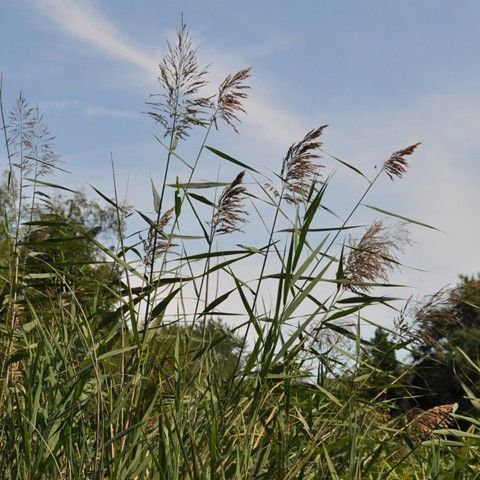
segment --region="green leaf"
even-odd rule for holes
[[[223,187],[231,184],[230,183],[220,182],[198,182],[182,183],[178,182],[174,184],[167,184],[168,187],[186,190],[197,189],[205,189]]]
[[[178,179],[177,177],[175,195],[174,199],[175,209],[175,215],[177,219],[178,219],[181,213],[182,204],[182,200],[180,194]]]
[[[342,248],[336,274],[336,279],[338,280],[342,280],[345,278],[343,266],[344,250],[344,245],[342,245]],[[341,285],[339,282],[337,285],[337,291],[341,289]]]
[[[368,181],[370,181],[358,168],[335,156],[329,153],[322,149],[320,150],[327,155],[340,163],[355,172],[360,175]]]
[[[127,352],[138,348],[135,344],[134,346],[131,346],[118,349],[109,351],[97,357],[97,361],[105,360],[105,359],[120,355]]]
[[[308,207],[304,217],[304,223],[301,229],[298,240],[298,244],[295,253],[293,264],[293,268],[295,269],[297,265],[306,241],[306,237],[311,224],[320,205],[322,199],[327,187],[328,178],[324,183],[312,202],[310,204]]]
[[[120,207],[111,199],[105,195],[100,191],[91,185],[90,185],[93,190],[99,195],[107,202],[117,209],[120,209]]]
[[[382,283],[368,282],[356,281],[345,279],[346,280],[328,279],[323,279],[324,282],[355,286],[368,287],[406,287],[406,285],[398,284]]]
[[[339,480],[340,478],[337,473],[334,466],[327,449],[325,445],[325,443],[322,444],[326,461],[328,467],[330,472],[331,478],[334,480]]]
[[[214,300],[209,304],[199,316],[203,316],[205,315],[222,303],[227,299],[232,292],[236,290],[237,289],[232,289]]]
[[[440,230],[432,226],[422,222],[403,216],[399,214],[388,211],[377,207],[365,204],[362,204],[369,208],[392,217],[398,218],[407,222],[419,225],[427,228],[432,229],[439,231],[441,231]]]
[[[178,288],[174,290],[155,306],[151,312],[151,317],[154,318],[163,315],[168,305],[171,301],[181,289],[183,287],[178,287]]]
[[[157,191],[154,184],[153,179],[149,179],[151,180],[151,185],[153,197],[153,201],[154,211],[158,214],[160,211],[160,205],[161,201],[160,200],[160,196]]]
[[[336,301],[336,304],[358,304],[356,303],[370,304],[374,302],[385,303],[393,301],[402,300],[401,298],[397,297],[375,296],[363,295],[359,295],[361,296],[356,296],[340,299]]]
[[[183,257],[181,257],[180,260],[198,260],[215,257],[220,257],[234,255],[244,254],[247,252],[244,250],[223,250],[225,251],[209,252]],[[256,252],[251,252],[254,253]]]
[[[137,212],[150,226],[151,227],[163,236],[163,232],[158,228],[157,224],[141,212],[137,210]]]
[[[26,280],[50,279],[58,277],[57,276],[57,274],[53,273],[30,273],[23,276],[23,279]]]
[[[195,240],[202,239],[205,237],[202,235],[188,235],[176,234],[172,234],[170,235],[166,235],[165,238],[170,239],[189,240]]]
[[[36,179],[29,178],[25,178],[25,180],[29,181],[49,187],[63,190],[68,191],[72,193],[79,193],[76,191],[60,185],[47,182]]]
[[[329,322],[333,320],[347,316],[360,310],[365,307],[365,304],[360,304],[360,305],[343,310],[341,310],[333,314],[326,319],[325,322]]]
[[[352,226],[337,227],[319,228],[310,228],[306,231],[311,232],[321,232],[338,231],[354,229],[361,228],[365,227],[365,225],[356,225]],[[301,228],[288,228],[286,229],[278,230],[279,233],[291,233],[295,231],[300,232]]]
[[[300,292],[292,301],[288,306],[282,313],[282,321],[286,321],[292,316],[295,311],[307,297],[315,287],[323,278],[323,276],[330,266],[332,262],[330,260],[320,273],[311,280],[303,290],[300,290]]]
[[[37,226],[47,226],[56,227],[65,226],[69,225],[68,222],[52,221],[28,221],[26,222],[22,222],[22,225]]]
[[[242,162],[212,147],[208,146],[204,147],[216,155],[230,162],[247,169],[256,173],[260,173],[257,170]]]
[[[200,202],[212,207],[215,207],[215,204],[205,197],[204,196],[193,193],[187,193],[188,196]]]
[[[326,236],[320,243],[311,253],[307,259],[304,262],[298,269],[292,278],[291,283],[294,284],[300,279],[310,265],[320,252],[329,236]]]
[[[470,433],[472,432],[466,432],[454,429],[437,429],[434,433],[441,434],[448,436],[454,436],[458,438],[467,438],[474,439],[480,441],[480,434]]]
[[[263,339],[263,333],[261,328],[245,295],[240,281],[237,277],[233,277],[242,302],[247,313],[249,318],[249,322],[253,324],[260,341],[264,340]]]
[[[189,164],[179,155],[172,149],[168,146],[158,137],[154,134],[153,136],[157,141],[159,143],[174,157],[178,159],[180,161],[191,170],[193,170],[193,167]]]
[[[197,212],[189,196],[185,197],[188,202],[197,221],[204,235],[206,242],[210,245],[212,240]]]

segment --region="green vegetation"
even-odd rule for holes
[[[158,93],[147,106],[159,129],[158,144],[163,154],[163,185],[152,185],[153,213],[136,211],[119,202],[114,177],[112,194],[96,189],[105,206],[51,180],[60,164],[46,123],[38,109],[30,106],[22,95],[8,115],[0,95],[5,146],[6,170],[0,195],[0,478],[5,479],[373,479],[480,479],[479,375],[480,279],[464,277],[456,290],[438,293],[421,304],[399,308],[399,300],[388,295],[390,273],[400,267],[400,254],[409,241],[406,227],[433,228],[423,223],[367,204],[369,192],[381,181],[400,181],[418,144],[396,151],[377,166],[373,177],[322,149],[325,126],[315,128],[291,145],[270,179],[259,165],[249,165],[208,144],[211,129],[238,128],[248,90],[249,68],[227,76],[214,96],[203,96],[208,72],[199,66],[186,28],[182,25],[160,64]],[[347,215],[338,216],[324,198],[334,184],[327,167],[318,164],[322,152],[324,162],[349,170],[365,188]],[[368,314],[371,305],[384,305],[395,322],[391,329],[378,328],[372,341],[361,337],[361,326],[369,323]],[[234,172],[226,181],[197,182],[198,169],[207,158]],[[355,224],[355,214],[363,207],[383,218],[364,228]],[[181,154],[193,128],[205,132],[196,153]],[[244,246],[237,232],[253,224],[258,232],[255,245]],[[145,232],[129,234],[131,216],[145,222]],[[179,162],[186,176],[171,180],[172,162]],[[401,363],[399,350],[410,360]]]

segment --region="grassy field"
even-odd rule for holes
[[[387,372],[374,360],[429,340],[417,324],[407,321],[401,304],[389,295],[389,275],[401,267],[401,252],[409,245],[408,224],[431,229],[427,224],[372,206],[371,225],[358,226],[354,217],[368,202],[368,194],[379,182],[402,181],[418,143],[379,159],[373,177],[322,150],[324,126],[315,127],[291,145],[275,172],[262,172],[260,165],[249,165],[209,145],[211,129],[238,128],[248,90],[249,68],[226,77],[215,96],[201,96],[209,74],[199,66],[186,28],[182,25],[160,64],[158,93],[146,105],[159,130],[158,143],[162,155],[163,185],[151,185],[154,214],[137,211],[119,200],[112,161],[113,194],[97,189],[104,206],[55,182],[55,172],[60,166],[45,119],[21,96],[11,109],[2,104],[6,172],[1,195],[2,217],[0,240],[0,478],[5,479],[420,479],[480,479],[480,423],[476,417],[457,414],[453,403],[424,410],[401,408],[411,366]],[[324,200],[335,180],[321,164],[328,159],[338,168],[350,169],[365,187],[347,215],[338,216]],[[391,305],[391,318],[399,319],[388,332],[390,351],[377,351],[360,333],[372,305]],[[207,182],[195,180],[206,155],[234,170],[232,178]],[[203,140],[185,159],[178,151],[194,129],[204,132]],[[256,245],[244,246],[237,236],[241,228],[265,232]],[[185,178],[171,180],[172,162],[183,164]],[[140,235],[129,227],[134,218],[146,225]],[[478,401],[467,387],[464,394],[478,407]],[[238,272],[251,271],[256,270],[246,279]],[[467,360],[480,373],[476,359]]]

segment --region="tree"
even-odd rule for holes
[[[232,374],[236,366],[242,343],[241,338],[231,332],[221,319],[217,320],[210,319],[206,324],[204,333],[202,325],[190,326],[181,326],[177,325],[163,326],[156,331],[153,343],[158,350],[158,357],[159,364],[174,364],[175,348],[177,348],[177,355],[183,357],[183,363],[188,366],[191,375],[201,365],[196,361],[197,355],[203,348],[209,356],[211,369],[217,379],[226,379]],[[204,339],[204,345],[202,348],[202,335]]]
[[[9,114],[7,124],[3,123],[9,169],[3,174],[0,192],[0,319],[9,318],[10,327],[18,326],[28,314],[27,304],[45,307],[38,310],[44,314],[53,313],[59,301],[50,301],[59,292],[63,298],[75,290],[75,302],[86,303],[81,300],[87,297],[96,301],[88,302],[96,312],[108,307],[109,283],[119,278],[118,267],[105,264],[105,256],[91,239],[98,238],[105,242],[110,241],[123,225],[118,225],[116,211],[111,207],[104,208],[81,192],[73,192],[72,196],[58,195],[50,196],[43,187],[46,183],[40,179],[58,170],[59,158],[54,149],[54,139],[42,114],[37,106],[30,105],[21,93]],[[70,190],[60,186],[65,192]]]
[[[396,357],[396,344],[389,337],[383,328],[377,328],[372,339],[369,346],[364,349],[363,362],[358,373],[360,375],[368,375],[368,380],[366,384],[366,395],[370,398],[381,399],[390,399],[396,396],[394,391],[391,386],[396,384],[396,378],[399,374],[400,364]]]
[[[25,197],[23,203],[26,213],[22,214],[17,240],[18,246],[17,251],[19,266],[18,303],[28,318],[28,313],[25,309],[26,300],[44,314],[54,314],[53,305],[58,304],[58,299],[52,304],[51,299],[59,294],[65,299],[74,295],[75,301],[87,308],[86,315],[98,314],[113,307],[112,295],[109,289],[113,282],[118,282],[120,274],[118,266],[108,262],[103,253],[90,239],[97,239],[104,243],[114,242],[118,228],[115,210],[111,207],[103,207],[93,200],[87,198],[85,193],[77,192],[70,196],[57,195],[50,198],[45,194],[37,190],[36,194],[45,201],[32,205]],[[11,277],[7,272],[11,271],[15,248],[15,215],[12,209],[12,203],[7,195],[0,195],[0,209],[3,214],[0,232],[0,270],[6,273],[0,278],[0,295],[2,303],[6,305],[10,289]],[[6,175],[0,191],[6,192]]]
[[[447,292],[440,292],[432,296],[416,313],[417,330],[416,334],[417,342],[412,352],[414,367],[410,386],[411,394],[422,408],[430,408],[437,405],[459,402],[461,409],[467,409],[471,406],[469,401],[465,399],[466,393],[463,384],[476,395],[480,397],[480,378],[479,371],[472,364],[480,365],[480,275],[475,276],[461,276],[457,287]]]

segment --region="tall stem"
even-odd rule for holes
[[[182,195],[180,201],[180,205],[183,205],[186,196],[194,174],[199,161],[212,128],[217,111],[216,109],[211,117],[205,134],[199,149],[196,156],[194,164],[192,168]],[[167,259],[167,255],[173,234],[175,229],[178,224],[178,219],[179,218],[175,217],[170,233],[168,240],[168,245],[163,256],[160,271],[166,268]],[[164,180],[161,199],[163,198],[165,183],[166,185],[166,180]],[[211,251],[211,241],[209,244],[209,251]],[[151,284],[154,278],[150,277],[150,282]],[[171,147],[169,151],[169,157],[171,154]],[[195,323],[196,312],[193,319]],[[198,303],[195,310],[197,312]],[[157,231],[155,231],[155,235],[157,235]],[[157,224],[159,220],[158,217]],[[153,269],[153,262],[152,267]]]
[[[156,225],[158,225],[161,217],[162,207],[165,190],[172,153],[173,144],[175,137],[176,115],[174,118],[172,131],[170,137],[169,148],[166,165],[164,173],[163,183],[159,202],[156,220]],[[154,229],[153,248],[150,267],[148,277],[148,285],[151,285],[153,281],[154,269],[157,246],[158,233],[157,229]],[[146,335],[150,321],[149,317],[151,301],[151,291],[147,298],[144,326],[144,336]]]
[[[284,183],[282,183],[282,188],[276,208],[275,214],[270,232],[266,250],[260,273],[259,279],[255,293],[251,309],[253,315],[255,315],[255,309],[260,290],[261,285],[264,278],[264,274],[270,249],[270,246],[272,242],[279,213],[285,189]],[[238,369],[241,361],[241,358],[245,350],[247,339],[250,329],[252,323],[251,318],[247,325],[247,327],[242,340],[238,356],[235,367],[233,371],[232,380],[233,382],[233,376]]]
[[[9,167],[7,186],[8,191],[10,188],[12,179],[13,171],[13,165],[9,142],[7,134],[7,129],[5,119],[3,104],[3,72],[0,72],[0,113],[2,124],[2,128],[4,136],[4,140],[7,156]]]

